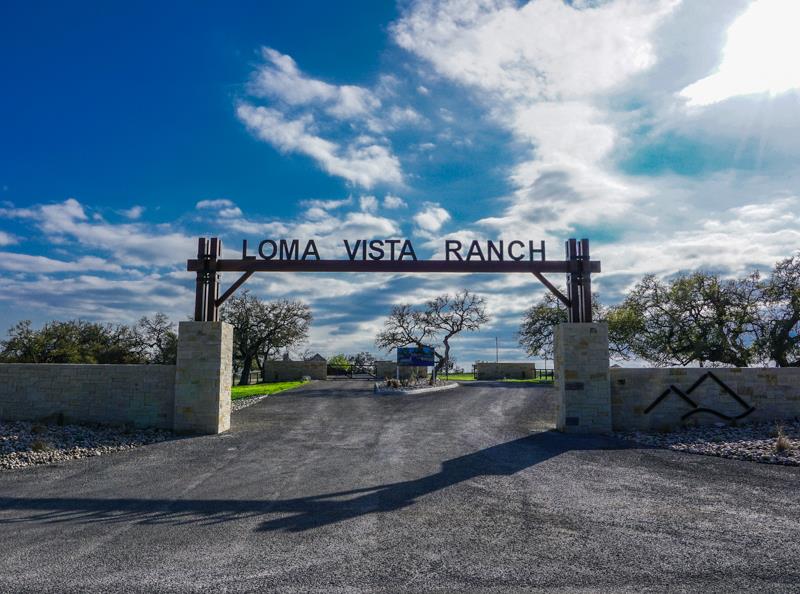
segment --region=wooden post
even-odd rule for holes
[[[591,273],[589,267],[590,256],[589,239],[581,239],[580,245],[581,267],[580,279],[581,289],[581,303],[582,309],[581,322],[587,323],[592,322],[592,304],[591,281]]]
[[[194,316],[194,321],[204,321],[206,302],[206,273],[199,269],[196,274],[196,294]],[[198,250],[197,259],[202,262],[207,258],[208,252],[208,240],[205,238],[199,238],[198,243]]]
[[[578,255],[576,239],[572,238],[566,242],[566,255],[569,265],[569,271],[567,275],[567,280],[568,298],[570,302],[568,320],[572,323],[576,323],[581,321],[581,316],[579,267],[581,266]]]
[[[209,265],[208,279],[206,287],[206,313],[204,321],[218,321],[218,312],[217,301],[219,297],[219,274],[216,270],[216,262],[221,254],[221,241],[217,238],[211,238],[208,261]]]

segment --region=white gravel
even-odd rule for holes
[[[0,421],[0,470],[17,469],[35,465],[46,464],[80,458],[104,455],[112,452],[131,449],[144,445],[163,441],[173,438],[174,434],[170,431],[154,429],[132,429],[116,428],[92,425],[60,425],[25,422],[12,422]]]
[[[759,423],[737,427],[727,426],[708,426],[687,428],[666,433],[627,432],[614,434],[618,437],[646,445],[697,454],[773,464],[800,466],[800,418],[790,421]],[[778,427],[782,427],[783,434],[786,438],[788,447],[781,452],[776,448]]]
[[[259,402],[264,399],[272,395],[273,394],[266,394],[264,395],[258,395],[241,398],[232,401],[231,406],[231,410],[235,412],[236,411],[241,410]]]
[[[373,390],[375,394],[383,394],[387,395],[398,394],[421,394],[452,389],[460,386],[455,382],[449,382],[437,381],[435,385],[431,385],[427,383],[423,384],[417,384],[412,386],[399,388],[390,388],[384,383],[380,384],[376,383]]]

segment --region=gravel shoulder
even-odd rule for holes
[[[82,458],[100,456],[114,452],[130,450],[144,445],[161,442],[176,437],[170,430],[118,428],[95,425],[63,425],[29,422],[18,422],[0,421],[0,470],[20,469],[30,466],[55,463]]]
[[[800,466],[800,419],[767,423],[759,423],[736,427],[725,425],[685,428],[674,432],[660,433],[631,432],[617,433],[617,437],[645,445],[696,454],[720,457],[753,462],[794,466]]]

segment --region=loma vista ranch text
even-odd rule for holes
[[[457,240],[444,240],[445,261],[545,261],[545,241],[494,240],[464,242]],[[418,259],[411,241],[407,239],[360,239],[356,240],[342,240],[343,254],[351,261],[361,260],[366,261],[417,261]],[[249,253],[248,242],[245,238],[242,243],[242,260],[252,260],[258,258],[265,260],[321,260],[319,251],[314,240],[301,241],[297,239],[266,239],[259,242],[256,255]]]

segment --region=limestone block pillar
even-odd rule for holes
[[[174,413],[174,431],[207,434],[215,434],[227,431],[230,427],[232,371],[232,351],[233,327],[225,322],[208,322],[184,321],[179,324],[178,350],[176,371]]]
[[[608,330],[606,323],[564,323],[557,326],[554,333],[554,351],[555,385],[558,405],[557,430],[572,433],[608,433],[612,431],[609,365]]]

